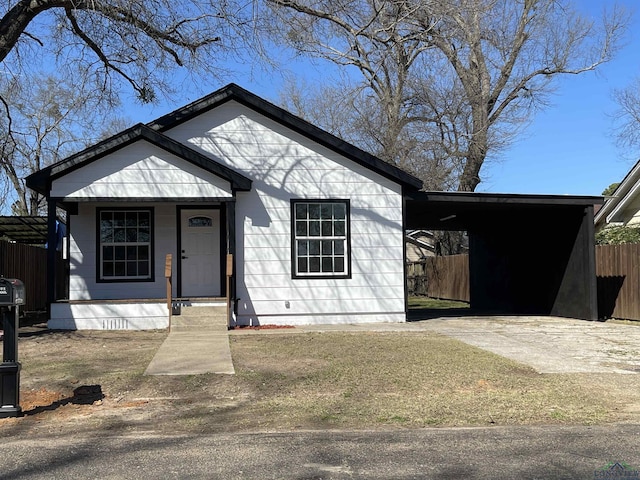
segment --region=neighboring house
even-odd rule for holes
[[[51,298],[49,327],[67,329],[142,329],[167,327],[169,322],[165,296],[164,262],[166,254],[174,255],[173,297],[193,301],[214,299],[229,294],[234,304],[233,321],[239,324],[306,324],[315,323],[400,322],[405,320],[404,193],[419,191],[422,181],[323,131],[233,84],[145,125],[137,125],[28,177],[27,185],[50,199],[49,214],[54,216],[56,205],[67,210],[69,243],[69,299]],[[230,293],[226,291],[226,254],[235,255]]]
[[[418,262],[430,256],[435,256],[435,238],[433,232],[425,230],[408,230],[405,235],[406,245],[406,259],[408,263]]]
[[[607,198],[602,206],[596,213],[594,218],[596,232],[607,226],[629,226],[640,227],[640,161],[634,165],[610,197]]]

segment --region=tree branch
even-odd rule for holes
[[[58,7],[63,7],[72,2],[61,0],[20,0],[4,15],[0,21],[0,62],[2,62],[13,48],[22,34],[33,19],[39,14],[47,10]]]
[[[124,78],[132,87],[139,94],[140,98],[144,100],[148,97],[149,93],[145,86],[139,86],[136,81],[129,76],[121,69],[112,63],[97,44],[81,29],[71,8],[65,8],[65,13],[71,24],[74,33],[93,51],[103,64],[106,70],[113,70]]]

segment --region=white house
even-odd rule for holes
[[[67,210],[68,230],[68,298],[55,298],[55,287],[50,287],[50,327],[68,329],[142,329],[167,327],[169,319],[166,303],[165,256],[172,253],[174,260],[172,297],[178,299],[210,301],[229,294],[233,302],[232,320],[237,324],[291,324],[381,322],[403,322],[406,317],[405,296],[404,193],[421,189],[420,180],[331,135],[233,84],[145,125],[137,125],[28,177],[27,185],[49,198],[49,218],[55,218],[55,206]],[[226,254],[233,254],[233,276],[226,292]],[[49,267],[55,270],[55,257],[50,254]]]
[[[432,231],[418,229],[420,230],[410,230],[405,233],[406,249],[406,259],[408,263],[418,262],[430,256],[435,256],[435,246],[436,240]]]

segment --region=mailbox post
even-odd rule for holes
[[[24,286],[20,280],[0,277],[0,312],[4,332],[3,343],[3,360],[0,366],[0,418],[20,416],[21,410],[19,403],[19,379],[21,366],[18,360],[18,337],[19,315],[19,306],[24,304],[25,297]]]

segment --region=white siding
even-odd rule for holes
[[[108,156],[67,174],[63,177],[54,181],[52,185],[51,196],[57,198],[79,199],[88,198],[147,198],[224,198],[232,196],[229,182],[186,161],[179,158],[156,146],[143,141],[139,141],[123,148]]]
[[[160,299],[166,297],[166,281],[164,277],[165,254],[171,253],[176,259],[176,209],[175,204],[130,203],[122,202],[117,204],[109,203],[79,203],[78,215],[70,216],[70,277],[69,294],[70,300],[111,299]],[[139,207],[152,206],[154,210],[154,272],[155,278],[153,282],[121,282],[97,283],[96,278],[97,261],[96,256],[96,207]]]
[[[405,317],[402,214],[402,193],[399,185],[234,102],[230,102],[165,132],[169,136],[224,163],[253,180],[253,191],[238,193],[236,208],[238,296],[240,300],[237,322],[243,324],[258,322],[262,324],[345,323],[380,321],[403,321]],[[291,279],[291,215],[290,199],[349,199],[351,211],[351,279]]]
[[[168,328],[169,324],[168,309],[166,303],[99,303],[95,304],[51,304],[51,316],[48,323],[48,328],[55,329],[80,330],[84,329],[107,330],[139,330]]]
[[[615,220],[623,222],[626,225],[634,227],[638,227],[640,224],[640,196],[630,201],[628,205],[624,209],[624,210],[617,215]]]

